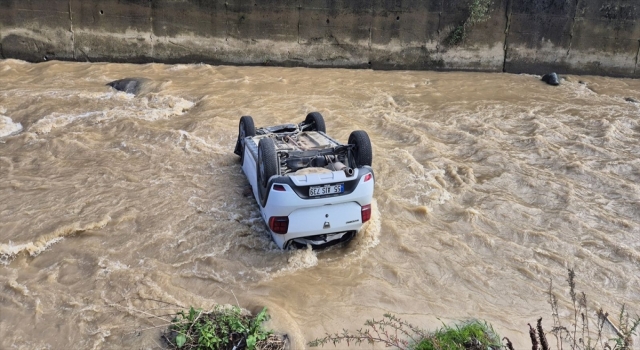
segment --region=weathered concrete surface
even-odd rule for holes
[[[640,40],[640,2],[632,0],[512,0],[512,4],[508,15],[510,23],[507,36],[505,70],[511,72],[534,72],[538,73],[553,70],[559,73],[577,73],[622,76],[636,76],[637,59]]]
[[[638,53],[640,46],[640,2],[636,0],[607,1],[599,0],[579,0],[577,7],[576,19],[573,30],[574,36],[569,54],[567,59],[574,70],[584,72],[593,72],[597,74],[608,75],[636,76]]]
[[[466,36],[460,43],[452,44],[449,37],[469,16],[474,0],[0,0],[0,56],[8,58],[17,58],[36,62],[51,59],[91,61],[239,64],[390,69],[442,69],[522,72],[542,74],[550,71],[625,76],[635,76],[640,45],[640,4],[635,0],[492,0],[486,20],[467,27]]]
[[[41,61],[49,59],[59,59],[68,60],[73,59],[73,49],[70,14],[68,1],[32,0],[28,1],[18,0],[0,0],[0,23],[1,53],[4,58],[16,58],[31,61]]]

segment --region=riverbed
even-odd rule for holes
[[[240,305],[256,312],[265,305],[273,317],[268,326],[289,335],[294,349],[327,332],[361,328],[364,322],[388,312],[428,329],[471,318],[485,319],[519,348],[527,347],[528,325],[541,316],[547,331],[553,325],[547,292],[552,280],[563,319],[572,314],[566,280],[569,267],[576,271],[576,290],[586,292],[591,317],[599,307],[615,316],[624,303],[632,314],[639,313],[640,284],[640,80],[587,76],[566,76],[559,87],[547,85],[534,75],[464,72],[390,71],[229,66],[47,62],[38,64],[2,59],[0,71],[0,348],[159,348],[162,320],[178,306],[210,307],[218,303]],[[301,121],[312,110],[323,114],[329,135],[345,143],[352,130],[367,130],[373,145],[373,166],[376,176],[373,217],[350,243],[320,251],[279,249],[271,240],[234,151],[240,115],[252,115],[257,127]],[[138,96],[116,91],[105,84],[126,77],[143,77],[151,81]]]

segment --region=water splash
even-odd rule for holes
[[[31,242],[16,244],[10,241],[7,243],[0,243],[0,263],[7,265],[14,258],[21,253],[26,253],[33,257],[38,255],[53,245],[61,241],[66,237],[79,233],[91,230],[103,228],[111,221],[111,217],[105,216],[101,221],[88,223],[89,224],[82,225],[78,222],[63,226],[48,234],[41,235],[35,240]]]
[[[6,110],[0,108],[0,138],[15,134],[21,131],[23,128],[22,124],[14,122],[10,117],[3,115],[3,113],[6,113]]]

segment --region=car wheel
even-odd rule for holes
[[[267,185],[270,178],[278,173],[278,162],[275,143],[271,138],[262,138],[259,143],[258,148],[258,153],[257,180],[259,189],[261,205],[265,207],[268,191]]]
[[[251,116],[243,116],[240,118],[239,127],[238,138],[235,149],[234,153],[238,154],[241,159],[242,164],[244,160],[244,137],[251,137],[255,136],[255,126],[253,120]]]
[[[372,162],[372,148],[370,140],[368,135],[365,131],[361,130],[356,130],[351,133],[349,137],[348,144],[354,145],[353,152],[353,156],[357,167],[366,166],[364,165],[371,166]]]
[[[310,112],[306,117],[304,123],[308,125],[310,124],[312,125],[305,130],[309,131],[319,131],[325,133],[326,133],[326,128],[323,116],[318,112]]]

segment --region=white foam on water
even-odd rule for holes
[[[194,102],[175,96],[164,96],[153,94],[142,98],[132,100],[134,107],[134,112],[136,112],[133,117],[150,121],[155,121],[163,119],[167,119],[172,116],[179,116],[184,114],[196,104]]]
[[[345,255],[349,261],[356,260],[364,257],[368,253],[370,249],[376,247],[380,242],[381,227],[382,223],[381,214],[378,207],[377,200],[373,199],[371,206],[372,213],[371,218],[368,222],[364,224],[351,244],[355,245],[355,249]],[[329,262],[335,259],[328,259]],[[338,258],[341,260],[344,258]]]
[[[8,286],[17,292],[27,297],[30,293],[29,289],[23,284],[18,283],[17,280],[13,279],[8,282]]]
[[[18,133],[23,129],[22,123],[16,123],[9,117],[2,114],[7,112],[4,108],[0,108],[0,137],[3,137]]]
[[[196,67],[196,65],[184,64],[176,64],[167,69],[169,71],[180,71],[193,68],[194,67]]]
[[[318,265],[318,259],[316,251],[315,252],[309,244],[306,249],[298,249],[287,251],[290,255],[287,259],[287,264],[281,268],[272,273],[270,268],[264,269],[265,277],[266,281],[270,279],[288,275],[297,271],[314,267]],[[283,252],[276,248],[273,252],[280,254]]]
[[[455,175],[458,179],[457,186],[466,185],[472,182],[471,178],[473,171],[468,169],[460,170],[465,173],[464,179],[459,177],[457,168],[450,167],[449,172],[445,169],[430,169],[419,163],[408,151],[399,149],[388,150],[388,155],[394,158],[392,162],[394,167],[403,171],[389,170],[385,171],[389,177],[380,179],[379,184],[390,189],[396,188],[408,192],[413,193],[413,196],[395,197],[395,201],[414,207],[419,206],[426,206],[429,210],[433,210],[433,205],[441,205],[453,198],[451,194],[446,188],[451,184],[447,184],[447,175]]]
[[[0,281],[7,285],[10,288],[19,294],[23,296],[28,296],[31,294],[27,286],[23,284],[18,282],[19,273],[17,269],[8,268],[5,270],[9,272],[9,274],[4,276],[0,276]]]
[[[127,117],[149,121],[166,120],[173,116],[181,116],[196,104],[193,102],[179,97],[169,96],[151,95],[139,98],[134,98],[133,95],[117,92],[118,93],[98,94],[90,94],[86,97],[91,97],[95,99],[107,99],[113,103],[118,103],[118,105],[110,109],[106,109],[97,111],[90,111],[79,113],[53,113],[45,116],[34,123],[29,129],[29,131],[40,135],[50,133],[52,130],[64,127],[79,120],[90,120],[94,122],[102,122],[115,120]],[[204,142],[201,140],[196,140],[200,143]]]
[[[6,244],[0,244],[0,264],[8,265],[14,257],[23,252],[27,253],[31,256],[36,256],[54,244],[57,243],[63,239],[63,237],[57,237],[50,240],[41,240],[41,239],[36,242],[31,242],[20,244],[15,244],[10,241]]]
[[[311,246],[309,244],[306,249],[300,249],[293,251],[293,254],[287,259],[288,265],[283,270],[293,271],[312,267],[317,266],[318,262],[317,254],[313,251]]]
[[[39,237],[34,241],[19,244],[15,244],[10,241],[7,243],[0,243],[0,264],[8,265],[13,258],[22,253],[26,253],[33,257],[38,255],[54,244],[60,242],[64,237],[89,230],[102,228],[108,224],[111,220],[111,217],[106,216],[100,221],[96,222],[92,222],[82,226],[77,222],[59,228],[53,232]]]
[[[89,112],[76,115],[70,115],[55,113],[48,115],[40,119],[32,125],[28,130],[37,134],[47,134],[53,130],[62,127],[66,126],[72,123],[77,120],[94,117],[102,114],[105,112]]]
[[[372,211],[372,216],[370,220],[364,224],[351,244],[355,246],[349,253],[345,254],[340,258],[318,258],[318,252],[314,251],[309,244],[306,249],[299,249],[291,251],[291,254],[287,260],[287,265],[279,270],[272,274],[266,271],[270,278],[280,277],[297,271],[311,268],[317,266],[320,261],[330,262],[331,261],[343,261],[346,257],[349,262],[364,257],[370,249],[377,246],[380,242],[379,238],[381,230],[381,215],[375,198],[371,203]],[[327,248],[332,249],[333,247]]]
[[[110,260],[105,256],[99,258],[98,265],[102,270],[100,272],[101,277],[107,277],[111,272],[129,269],[129,266],[117,260],[115,261]]]
[[[360,237],[359,243],[361,244],[361,251],[365,251],[378,245],[380,242],[379,238],[381,230],[381,214],[378,207],[377,200],[373,199],[371,206],[372,214],[371,218],[361,229],[359,233]]]
[[[183,147],[185,151],[190,151],[195,153],[199,153],[202,151],[207,151],[222,155],[226,155],[228,151],[226,147],[221,147],[220,144],[212,144],[208,142],[204,139],[195,135],[184,130],[179,130],[179,138],[176,145],[180,145],[184,143]]]

